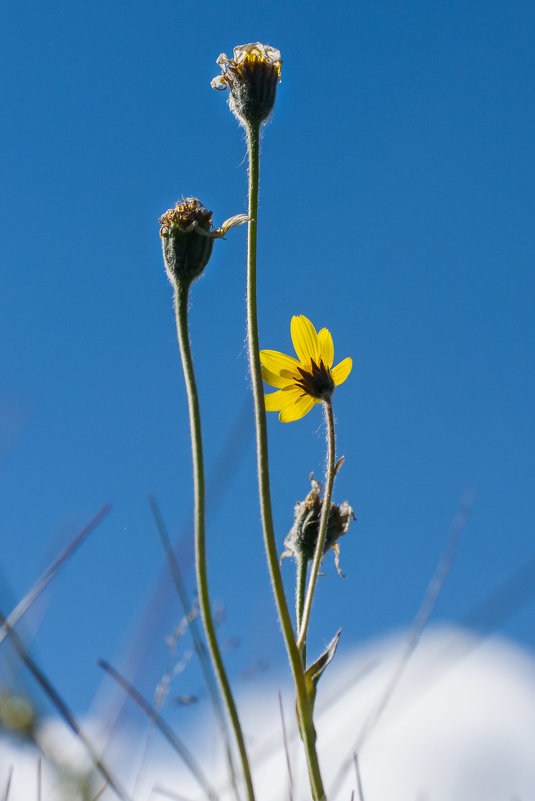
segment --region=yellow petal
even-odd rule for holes
[[[322,328],[318,334],[318,341],[320,356],[324,364],[327,368],[331,368],[334,360],[334,347],[331,333],[328,329]]]
[[[285,403],[282,390],[276,391],[278,392],[269,393],[264,396],[265,403],[265,407],[266,411],[279,411]]]
[[[296,359],[280,352],[269,350],[262,350],[260,353],[260,360],[263,366],[271,373],[280,374],[282,370],[289,370],[292,374],[299,375],[296,368],[300,365]]]
[[[336,386],[342,384],[350,374],[352,367],[352,359],[349,357],[347,357],[335,367],[331,369],[331,375],[333,379]]]
[[[299,387],[291,386],[273,393],[265,394],[265,405],[266,411],[279,411],[284,408],[293,406],[298,401],[302,394],[302,391]]]
[[[286,374],[290,371],[283,370],[281,374],[275,374],[262,365],[262,375],[265,382],[280,389],[284,388],[294,383],[294,379]]]
[[[280,411],[279,418],[282,422],[286,423],[298,420],[305,416],[310,411],[314,404],[314,400],[307,395],[301,395],[294,403],[286,403]]]
[[[303,315],[292,317],[291,324],[291,336],[293,344],[300,361],[307,365],[313,360],[319,364],[319,355],[318,337],[315,329],[312,323]]]

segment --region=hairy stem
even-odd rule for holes
[[[197,619],[196,614],[192,614],[192,608],[185,586],[179,564],[173,549],[159,508],[154,497],[149,494],[149,502],[153,516],[161,541],[168,560],[172,577],[184,614],[187,619],[195,651],[198,657],[204,680],[210,699],[216,721],[222,737],[228,766],[230,779],[237,801],[239,801],[239,795],[236,783],[236,772],[227,722],[213,673],[211,664]]]
[[[301,628],[305,599],[307,577],[308,559],[300,552],[297,557],[296,584],[296,629],[298,633]],[[306,642],[304,642],[300,650],[303,667],[306,669]]]
[[[306,639],[313,597],[323,554],[331,503],[332,492],[335,475],[335,435],[334,418],[331,400],[323,402],[327,431],[327,465],[324,495],[317,542],[309,579],[301,624],[298,633],[298,649],[306,647]]]
[[[195,523],[195,562],[200,611],[212,663],[214,670],[236,740],[241,761],[247,792],[248,801],[254,801],[254,791],[248,756],[236,706],[224,666],[216,635],[208,589],[205,532],[205,489],[200,409],[189,336],[188,322],[189,282],[176,281],[175,306],[177,331],[188,401],[193,464],[195,507],[194,517]]]
[[[296,700],[300,729],[305,748],[312,794],[314,801],[324,801],[325,795],[315,743],[316,737],[312,716],[312,708],[307,694],[303,666],[295,638],[281,575],[273,523],[269,474],[267,432],[262,375],[259,354],[256,266],[260,139],[260,124],[247,124],[247,133],[249,164],[249,209],[247,275],[247,325],[249,360],[254,399],[257,448],[257,462],[261,513],[265,546],[270,577],[284,640],[287,650],[296,689]]]

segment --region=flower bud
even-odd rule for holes
[[[168,277],[172,284],[183,282],[188,285],[203,272],[211,256],[214,240],[223,237],[230,228],[245,222],[250,218],[243,214],[235,215],[224,222],[220,228],[212,229],[212,212],[207,210],[203,204],[195,198],[185,198],[172,208],[165,212],[159,219],[164,261]]]
[[[312,486],[311,490],[304,500],[297,502],[294,512],[294,523],[284,542],[286,549],[282,555],[281,559],[290,556],[297,558],[303,555],[308,562],[313,559],[318,539],[320,522],[323,507],[322,488],[320,483],[311,474],[310,478]],[[328,520],[323,555],[332,547],[335,552],[335,561],[338,572],[342,576],[339,564],[339,552],[338,539],[348,531],[351,521],[355,519],[353,510],[346,501],[340,505],[331,504]]]
[[[239,120],[248,124],[258,125],[267,119],[274,107],[277,85],[279,81],[282,62],[279,49],[257,42],[234,47],[234,59],[229,59],[224,52],[217,58],[217,63],[222,69],[222,74],[213,79],[211,83],[212,87],[218,90],[230,89],[229,106]]]

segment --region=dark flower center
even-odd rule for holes
[[[322,360],[320,360],[319,366],[311,359],[311,366],[310,370],[305,370],[299,367],[297,369],[301,376],[301,380],[296,381],[296,384],[302,388],[310,396],[317,399],[328,400],[331,398],[335,385],[329,369],[324,364]]]

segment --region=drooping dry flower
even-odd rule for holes
[[[281,560],[290,556],[297,558],[302,556],[308,561],[313,559],[316,547],[323,504],[321,484],[311,474],[310,478],[312,486],[311,490],[303,501],[297,502],[294,512],[294,523],[284,542],[286,550],[282,553]],[[323,551],[324,556],[330,548],[334,549],[336,569],[342,576],[339,563],[339,550],[338,539],[348,532],[351,521],[355,519],[354,511],[346,500],[338,506],[332,502],[327,523],[327,529]]]

